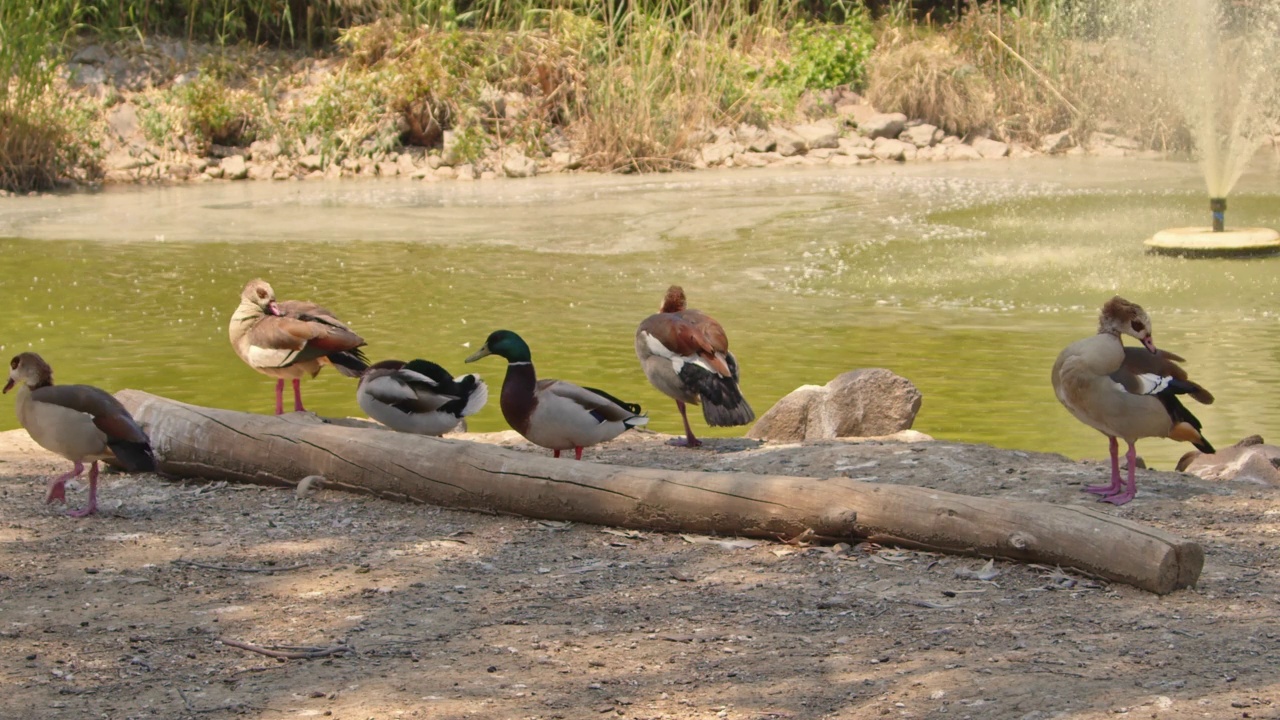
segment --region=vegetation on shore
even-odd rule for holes
[[[1070,0],[1011,0],[963,3],[839,0],[793,3],[776,0],[647,0],[638,2],[395,0],[308,3],[297,0],[149,0],[65,0],[0,6],[0,67],[14,80],[0,88],[0,189],[45,189],[60,181],[94,179],[105,111],[123,99],[115,87],[98,94],[66,92],[68,79],[47,51],[59,47],[63,58],[85,44],[153,43],[158,37],[177,37],[192,47],[184,70],[131,96],[149,141],[199,155],[215,146],[245,146],[257,139],[273,139],[285,153],[320,155],[326,165],[409,145],[474,158],[496,144],[518,144],[532,155],[571,145],[586,167],[604,171],[647,171],[682,168],[710,129],[746,122],[761,125],[824,112],[814,92],[844,85],[864,94],[880,111],[900,111],[955,133],[1022,139],[1095,122],[1100,106],[1153,147],[1167,148],[1182,142],[1173,108],[1143,109],[1132,118],[1116,117],[1141,74],[1116,71],[1139,62],[1081,37],[1087,13]],[[325,73],[305,85],[287,68],[302,57],[326,59]]]

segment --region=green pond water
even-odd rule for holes
[[[847,369],[884,366],[914,381],[925,397],[915,428],[939,438],[1085,457],[1105,456],[1103,437],[1074,420],[1055,400],[1047,377],[1055,356],[1070,341],[1094,333],[1098,306],[1116,292],[1142,304],[1152,314],[1156,344],[1186,355],[1191,376],[1215,392],[1217,404],[1195,408],[1211,441],[1224,446],[1253,433],[1280,440],[1278,259],[1188,260],[1145,255],[1141,241],[1161,228],[1208,223],[1207,203],[1196,166],[1180,162],[1057,160],[864,168],[712,172],[638,177],[559,177],[520,181],[427,184],[414,182],[246,183],[135,189],[0,201],[0,352],[39,351],[54,367],[58,382],[141,389],[187,402],[254,412],[272,411],[274,381],[243,366],[227,343],[227,322],[247,279],[266,277],[282,299],[309,299],[326,305],[367,339],[369,359],[425,357],[455,372],[479,371],[494,389],[490,405],[470,420],[473,431],[506,429],[495,399],[505,368],[500,359],[461,363],[495,328],[515,329],[530,343],[539,375],[593,385],[645,406],[659,432],[680,432],[675,404],[648,385],[633,354],[634,327],[657,307],[668,284],[683,284],[693,305],[722,321],[742,368],[744,391],[759,414],[802,383],[822,384]],[[1229,226],[1280,226],[1280,187],[1273,158],[1262,158],[1230,197]],[[359,415],[353,381],[327,369],[303,387],[308,408],[326,415]],[[1168,468],[1188,446],[1156,438],[1138,446],[1151,465]],[[0,402],[0,430],[17,426],[7,398]],[[744,429],[707,430],[697,414],[694,431],[711,436],[739,435]]]

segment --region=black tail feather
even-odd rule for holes
[[[1200,435],[1200,439],[1191,443],[1200,451],[1211,455],[1216,452],[1213,446],[1201,433],[1202,427],[1201,421],[1181,403],[1177,395],[1195,391],[1181,390],[1177,389],[1175,384],[1181,381],[1174,381],[1166,391],[1160,393],[1156,396],[1161,400],[1174,423],[1184,422],[1195,428]],[[1200,388],[1193,383],[1185,383],[1198,389]]]
[[[367,358],[363,351],[358,347],[351,350],[334,352],[326,356],[338,371],[346,377],[359,378],[369,366]]]
[[[122,467],[129,472],[156,472],[156,461],[151,447],[148,442],[139,442],[116,439],[108,439],[107,444]]]
[[[742,394],[735,379],[720,376],[692,363],[685,363],[680,372],[680,377],[685,386],[694,390],[699,396],[704,418],[709,425],[715,427],[737,426],[747,424],[755,419],[755,414]]]
[[[601,396],[635,415],[642,415],[642,409],[639,404],[626,402],[606,392],[596,388],[584,387],[584,389]]]

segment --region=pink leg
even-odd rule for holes
[[[559,458],[560,456],[561,451],[559,449],[555,449],[554,451],[553,449],[553,457],[555,458]]]
[[[46,500],[47,505],[56,502],[60,502],[65,503],[65,483],[69,480],[80,475],[84,468],[82,463],[76,462],[74,468],[70,471],[49,481],[47,489]]]
[[[583,447],[579,446],[575,446],[575,460],[582,460]]]
[[[677,406],[681,414],[686,434],[686,439],[674,438],[668,441],[668,444],[681,447],[698,447],[703,443],[694,436],[694,435],[687,417],[686,406],[683,401],[676,400]]]
[[[1133,442],[1129,442],[1126,457],[1128,465],[1128,476],[1127,485],[1124,491],[1102,498],[1101,501],[1111,503],[1118,506],[1126,504],[1136,496],[1136,448]]]
[[[94,461],[90,467],[89,480],[90,484],[88,505],[84,508],[77,510],[68,511],[68,516],[77,518],[91,515],[97,511],[96,487],[98,475],[98,462]]]
[[[292,381],[292,386],[294,395],[295,411],[304,413],[305,409],[302,403],[300,388],[300,379],[295,377]]]
[[[281,378],[277,380],[275,392],[275,414],[279,415],[283,413],[283,401],[284,379]]]
[[[1118,448],[1118,440],[1114,437],[1109,437],[1109,442],[1111,465],[1111,484],[1106,486],[1087,486],[1083,488],[1084,491],[1105,496],[1113,495],[1120,492],[1122,482],[1119,469]]]

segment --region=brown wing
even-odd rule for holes
[[[1122,367],[1110,376],[1122,385],[1126,391],[1133,393],[1143,393],[1143,384],[1138,375],[1155,375],[1161,377],[1171,377],[1179,381],[1185,382],[1195,388],[1189,394],[1198,401],[1204,404],[1212,404],[1214,397],[1209,391],[1189,380],[1187,372],[1177,363],[1185,361],[1182,357],[1174,353],[1163,350],[1152,353],[1144,348],[1126,347]]]
[[[61,406],[89,414],[98,428],[111,439],[143,443],[148,442],[148,438],[121,403],[110,394],[96,387],[84,385],[58,385],[45,387],[32,391],[32,400]]]
[[[727,352],[727,338],[721,326],[715,320],[696,310],[686,310],[678,313],[663,313],[652,315],[643,322],[639,329],[648,333],[674,354],[686,357],[698,356],[719,374],[726,377],[731,376],[731,370],[721,357]]]

